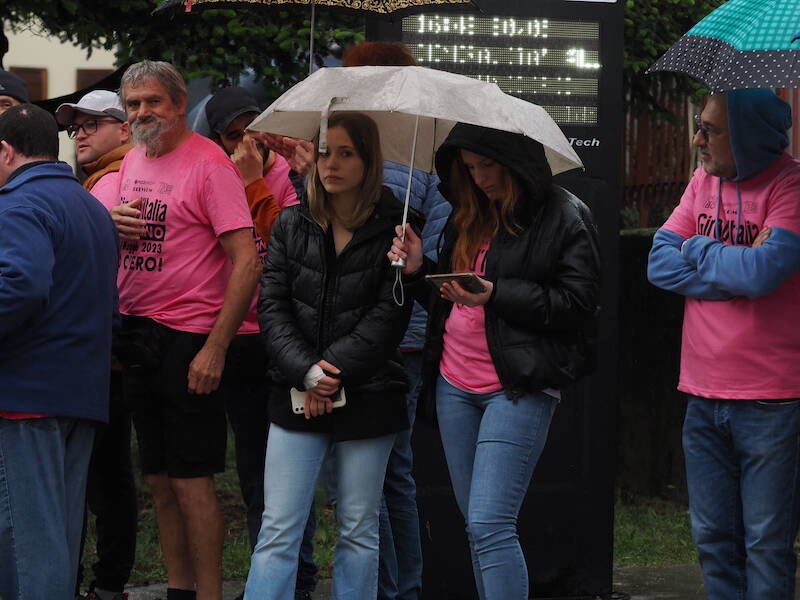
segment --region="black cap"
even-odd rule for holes
[[[30,101],[24,81],[19,77],[13,73],[4,70],[0,70],[0,95],[4,95],[12,97],[23,103],[29,103]]]
[[[218,134],[222,134],[234,119],[243,114],[250,113],[262,113],[255,98],[248,90],[242,87],[227,87],[217,90],[205,106],[207,120],[212,131]]]

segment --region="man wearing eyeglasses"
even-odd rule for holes
[[[97,547],[97,560],[93,565],[94,579],[90,584],[86,599],[121,600],[134,563],[137,521],[136,493],[130,454],[130,415],[123,409],[121,371],[112,366],[111,379],[109,424],[97,431],[87,482],[87,504],[96,517]],[[117,93],[105,90],[95,90],[83,96],[76,104],[70,103],[61,104],[55,112],[57,122],[64,127],[74,141],[77,161],[88,176],[82,185],[109,209],[116,204],[119,196],[119,170],[125,154],[131,149],[129,125]],[[79,566],[77,588],[82,584],[82,572]]]
[[[118,203],[119,181],[119,169],[125,154],[133,147],[130,143],[131,134],[126,115],[118,96],[115,92],[104,90],[95,90],[83,96],[77,104],[67,103],[60,105],[56,112],[56,119],[60,125],[65,126],[70,138],[74,139],[77,162],[88,175],[83,185],[108,208]]]
[[[790,106],[767,89],[746,89],[710,96],[696,122],[698,128],[691,143],[698,148],[702,167],[696,170],[677,208],[655,235],[648,266],[648,278],[657,286],[686,296],[683,329],[679,389],[688,395],[683,437],[693,535],[703,571],[705,595],[712,600],[745,599],[794,600],[796,561],[794,546],[800,514],[800,339],[795,325],[800,319],[800,164],[785,152],[792,123]]]

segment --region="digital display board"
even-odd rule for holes
[[[592,20],[574,20],[530,17],[494,16],[490,14],[438,14],[426,13],[403,18],[401,26],[401,39],[411,50],[421,65],[440,69],[495,83],[505,92],[535,103],[545,108],[559,125],[593,127],[598,125],[598,94],[602,68],[600,56],[601,22]]]

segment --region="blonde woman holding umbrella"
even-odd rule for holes
[[[419,238],[408,228],[403,241],[397,236],[388,254],[390,260],[407,259],[403,272],[416,286],[416,296],[429,310],[429,323],[423,361],[423,390],[419,399],[422,413],[438,423],[457,503],[466,521],[476,583],[481,600],[526,600],[529,596],[528,571],[517,534],[517,517],[563,389],[587,372],[592,361],[592,337],[599,287],[599,264],[596,232],[589,209],[570,193],[554,184],[542,144],[520,135],[458,123],[435,155],[443,195],[454,207],[440,241],[438,265],[423,257]],[[430,293],[421,278],[426,273],[472,272],[483,291],[472,294],[454,280],[443,284],[440,292]]]

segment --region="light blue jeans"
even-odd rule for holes
[[[527,566],[517,535],[517,518],[534,470],[545,444],[551,420],[558,400],[544,393],[527,394],[513,403],[503,391],[483,394],[467,392],[453,386],[440,376],[437,381],[436,396],[437,415],[446,459],[457,503],[465,518],[477,589],[481,600],[527,600],[529,588]]]
[[[84,515],[86,482],[95,431],[95,422],[74,418],[48,417],[39,419],[9,420],[0,418],[0,598],[7,600],[56,598],[61,599],[74,598],[81,533]]]
[[[244,598],[251,600],[294,600],[299,548],[321,467],[329,451],[334,452],[336,464],[337,498],[336,512],[339,535],[334,558],[332,599],[337,600],[358,600],[375,599],[377,592],[378,562],[378,518],[381,494],[388,457],[395,439],[395,434],[374,438],[334,443],[329,434],[293,431],[286,430],[272,423],[268,437],[265,466],[265,504],[261,528],[253,555]]]
[[[713,400],[689,396],[683,431],[683,440],[693,533],[703,571],[705,592],[709,600],[794,600],[796,554],[794,548],[800,514],[800,400],[773,403],[745,400]]]

